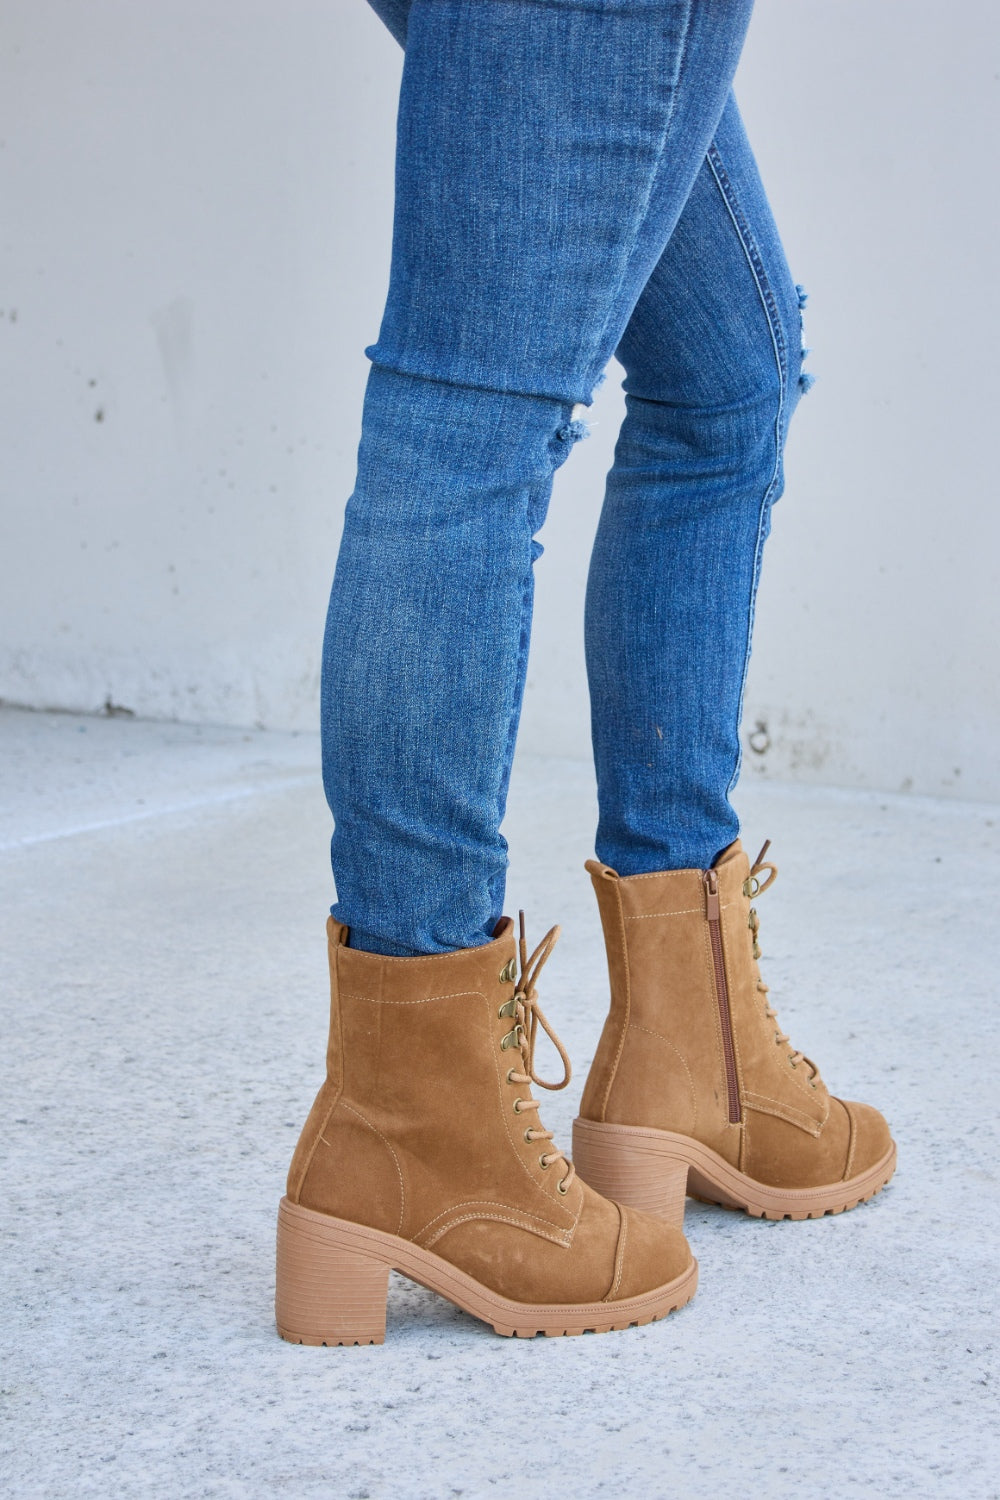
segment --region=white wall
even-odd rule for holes
[[[176,0],[154,7],[123,0],[6,0],[0,67],[0,309],[3,416],[0,697],[19,703],[97,709],[108,700],[152,716],[295,727],[315,725],[319,640],[343,503],[351,487],[368,342],[376,335],[387,277],[398,51],[362,0]],[[948,11],[928,0],[902,7],[887,0],[760,0],[736,87],[796,276],[811,291],[805,326],[817,383],[796,414],[762,587],[746,724],[765,753],[746,752],[748,772],[973,796],[1000,797],[1000,689],[992,658],[1000,633],[996,446],[998,205],[991,172],[997,131],[1000,12],[982,0]],[[598,425],[559,475],[539,573],[539,605],[521,747],[586,755],[587,721],[580,624],[585,565],[621,405],[612,379],[592,415]]]
[[[16,702],[95,709],[108,698],[143,714],[230,723],[315,726],[320,635],[344,501],[351,488],[366,362],[362,350],[376,332],[388,268],[394,119],[399,50],[361,0],[168,0],[5,0],[0,201],[5,228],[0,266],[4,437],[0,696]]]

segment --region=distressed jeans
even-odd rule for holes
[[[324,782],[333,820],[334,917],[350,926],[353,945],[398,956],[445,951],[487,942],[503,907],[508,850],[501,831],[525,679],[536,559],[554,474],[587,430],[583,415],[613,355],[625,370],[626,407],[591,560],[584,624],[600,814],[595,853],[623,874],[709,865],[740,827],[729,798],[740,766],[739,726],[762,549],[783,483],[782,456],[789,418],[803,389],[801,289],[793,283],[731,88],[753,0],[370,0],[405,49],[398,119],[395,210],[389,294],[367,381],[355,487],[348,504],[324,640],[322,716]]]

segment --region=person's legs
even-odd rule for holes
[[[507,848],[499,832],[521,700],[531,611],[532,567],[554,470],[573,445],[573,404],[586,403],[677,223],[725,104],[750,11],[749,0],[723,7],[679,0],[416,0],[405,15],[406,53],[399,113],[396,216],[390,290],[367,392],[356,488],[349,504],[327,624],[322,713],[325,786],[335,821],[332,853],[338,896],[334,912],[360,948],[400,955],[447,951],[487,942],[502,907]]]
[[[749,7],[635,0],[416,0],[405,16],[407,50],[400,107],[397,208],[390,293],[367,391],[358,469],[331,599],[324,662],[324,777],[336,824],[332,853],[340,900],[328,924],[332,1017],[326,1076],[295,1149],[279,1217],[275,1316],[288,1339],[343,1344],[383,1338],[388,1267],[395,1267],[508,1333],[601,1331],[651,1321],[692,1296],[698,1272],[681,1231],[603,1199],[585,1184],[540,1121],[535,1097],[536,978],[558,934],[554,928],[530,957],[501,908],[506,857],[499,831],[520,704],[530,622],[532,565],[554,470],[577,436],[572,405],[588,397],[678,216],[722,108]]]
[[[592,558],[587,597],[586,642],[600,811],[596,854],[623,875],[709,865],[736,837],[740,826],[729,801],[740,763],[739,723],[762,547],[769,528],[771,506],[782,492],[782,444],[800,391],[801,323],[799,301],[734,98],[730,97],[682,215],[633,313],[617,352],[626,372],[627,413],[621,429]]]

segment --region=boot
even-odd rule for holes
[[[574,1126],[574,1159],[582,1177],[600,1192],[682,1224],[685,1188],[692,1196],[770,1219],[806,1219],[843,1211],[873,1197],[892,1177],[897,1153],[884,1118],[873,1108],[831,1097],[814,1063],[793,1048],[779,1027],[759,972],[758,917],[750,902],[774,882],[777,867],[764,861],[767,843],[752,868],[738,840],[707,870],[666,871],[624,878],[595,860],[587,863],[597,895],[607,948],[612,1004]]]
[[[328,921],[332,1005],[326,1077],[294,1153],[278,1223],[276,1319],[282,1337],[305,1344],[362,1344],[383,1342],[389,1270],[395,1269],[508,1335],[563,1334],[610,1330],[651,1322],[690,1300],[698,1271],[680,1229],[602,1199],[581,1180],[540,1122],[530,1084],[559,1089],[569,1081],[569,1062],[535,1002],[535,980],[559,933],[554,927],[527,961],[522,927],[519,974],[512,921],[503,917],[491,943],[471,949],[417,958],[384,957],[348,947],[348,929]],[[551,1035],[566,1070],[562,1083],[543,1083],[533,1071],[537,1027]]]

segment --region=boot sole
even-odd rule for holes
[[[616,1201],[654,1214],[682,1227],[685,1196],[723,1207],[741,1210],[755,1218],[805,1220],[843,1212],[873,1198],[890,1180],[897,1164],[895,1143],[878,1163],[855,1177],[817,1188],[781,1189],[764,1184],[739,1171],[711,1149],[692,1138],[672,1132],[576,1119],[573,1129],[573,1159],[580,1175],[594,1190]]]
[[[310,1210],[283,1198],[279,1207],[275,1312],[279,1335],[290,1342],[309,1345],[380,1344],[384,1341],[389,1270],[397,1271],[493,1327],[499,1335],[529,1338],[539,1334],[558,1336],[619,1330],[656,1321],[689,1302],[697,1286],[697,1264],[693,1259],[682,1275],[648,1293],[615,1302],[540,1305],[515,1302],[494,1292],[437,1255],[397,1236]]]

